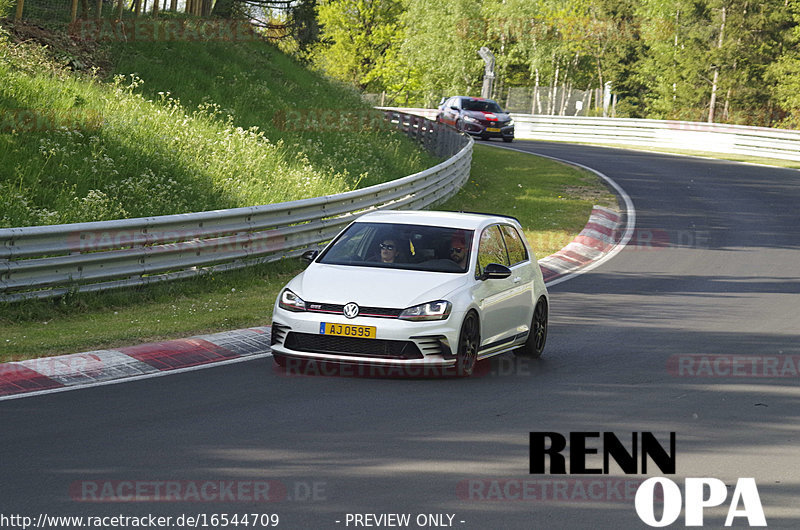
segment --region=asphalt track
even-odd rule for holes
[[[545,357],[536,363],[503,356],[479,367],[477,376],[466,380],[388,379],[286,375],[264,359],[149,380],[0,402],[0,514],[36,517],[40,514],[85,516],[277,513],[282,528],[347,528],[347,513],[410,513],[413,529],[418,514],[452,514],[455,528],[643,528],[625,482],[663,474],[651,464],[647,474],[625,476],[612,466],[610,475],[553,476],[529,474],[529,431],[613,431],[622,437],[648,430],[664,443],[674,430],[677,440],[677,474],[669,477],[682,486],[685,477],[716,477],[728,485],[728,502],[739,477],[754,477],[770,528],[800,527],[800,411],[798,317],[800,286],[800,174],[796,171],[650,153],[536,142],[515,142],[515,147],[584,164],[611,176],[632,198],[637,212],[636,233],[626,249],[596,269],[553,287],[550,332]],[[128,480],[153,494],[153,483],[173,481],[187,502],[120,502],[87,500],[87,491],[107,485],[129,494]],[[195,485],[232,481],[239,487],[236,500],[206,501],[186,494]],[[252,502],[249,481],[270,481],[270,502]],[[722,527],[728,506],[705,511],[707,526]],[[590,467],[600,466],[602,458],[592,456]]]

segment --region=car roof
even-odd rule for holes
[[[356,222],[392,223],[403,224],[411,224],[429,226],[439,226],[453,228],[476,230],[492,224],[503,223],[519,225],[518,221],[514,218],[500,215],[476,213],[468,213],[441,211],[426,211],[414,210],[386,211],[382,210],[365,214],[358,218]]]

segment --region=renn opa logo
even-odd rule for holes
[[[612,460],[626,474],[646,474],[648,461],[652,461],[663,474],[671,475],[676,473],[677,452],[675,431],[669,433],[668,449],[663,446],[651,432],[631,433],[629,450],[617,435],[611,432],[569,432],[569,458],[561,454],[567,447],[567,437],[557,432],[530,432],[530,474],[609,474]],[[646,480],[638,487],[635,497],[635,511],[643,522],[652,527],[664,527],[672,524],[679,518],[683,507],[686,526],[703,526],[703,515],[706,508],[720,506],[728,500],[728,493],[724,482],[715,478],[685,478],[683,496],[678,485],[667,477],[654,477]],[[725,526],[731,526],[736,518],[745,518],[749,526],[767,526],[766,520],[755,480],[751,478],[739,478],[730,500]],[[598,459],[602,454],[602,467],[592,467],[587,461],[587,457],[593,456]],[[660,518],[656,515],[655,500],[663,497],[663,507]],[[663,495],[657,493],[658,486]],[[602,446],[598,448],[596,444],[601,442]]]

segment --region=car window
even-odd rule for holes
[[[501,113],[503,112],[499,105],[494,101],[490,100],[462,99],[462,108],[465,110]]]
[[[467,272],[473,231],[454,228],[404,224],[357,222],[350,225],[320,256],[318,263],[365,267],[373,267],[455,273]]]
[[[509,225],[502,225],[501,228],[508,253],[510,264],[512,266],[528,260],[528,256],[527,251],[520,235],[516,229]]]
[[[483,230],[481,235],[478,252],[478,267],[476,275],[480,276],[487,264],[494,263],[509,266],[509,260],[508,256],[500,229],[498,225],[493,225]]]
[[[361,257],[366,255],[366,250],[370,240],[374,239],[375,235],[375,227],[366,227],[362,230],[354,231],[344,237],[338,242],[337,253],[342,256],[356,256]]]

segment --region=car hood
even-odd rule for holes
[[[498,113],[483,111],[473,111],[464,111],[464,114],[468,115],[477,119],[483,120],[503,122],[510,120],[510,115],[506,113]]]
[[[468,281],[468,275],[419,271],[411,271],[373,267],[342,266],[313,263],[286,286],[306,301],[321,303],[342,304],[354,302],[361,306],[366,306],[402,309],[416,305],[441,299],[446,299],[447,295]]]

